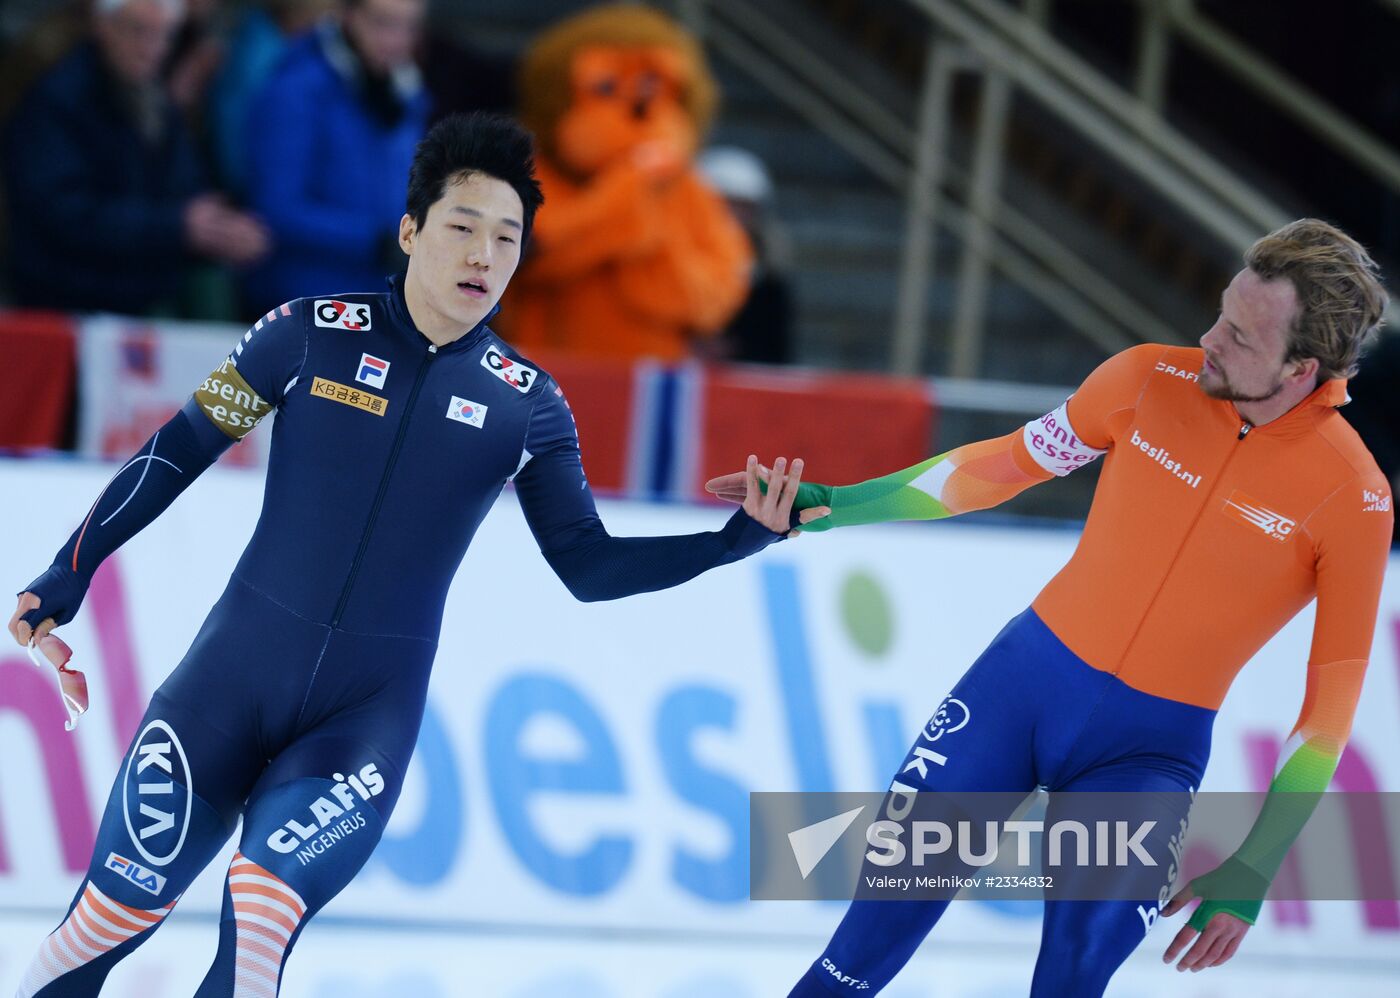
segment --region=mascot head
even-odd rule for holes
[[[560,22],[537,39],[525,57],[521,72],[522,118],[535,133],[542,157],[576,179],[586,178],[627,156],[633,149],[650,142],[664,143],[687,159],[693,156],[715,112],[716,88],[699,46],[691,35],[667,16],[645,7],[619,4],[596,8]]]

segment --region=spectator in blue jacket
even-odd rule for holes
[[[7,123],[2,146],[10,228],[9,275],[13,296],[20,306],[143,313],[173,305],[189,264],[197,257],[238,265],[251,263],[266,251],[269,239],[260,222],[234,209],[208,188],[192,142],[160,81],[160,71],[184,12],[183,0],[94,0],[90,37],[32,85]]]
[[[245,197],[247,188],[249,109],[296,38],[310,29],[335,5],[333,0],[262,0],[243,11],[233,29],[225,57],[211,88],[207,113],[213,157],[221,184],[239,197]]]
[[[316,29],[294,43],[254,103],[247,131],[249,204],[272,228],[274,248],[267,260],[248,275],[245,292],[250,311],[261,312],[295,298],[324,293],[378,292],[386,274],[403,268],[397,238],[405,186],[417,142],[425,134],[429,101],[413,56],[425,13],[426,0],[342,0],[340,17],[323,20]]]

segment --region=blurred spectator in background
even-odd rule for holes
[[[475,26],[470,22],[464,23],[463,14],[451,5],[439,3],[435,7],[421,46],[421,61],[425,82],[432,99],[432,118],[434,122],[453,113],[480,111],[513,113],[516,105],[515,77],[518,70],[518,57],[514,54],[489,50],[476,46],[462,29]]]
[[[170,98],[185,116],[187,124],[196,129],[200,128],[210,85],[224,58],[228,16],[220,0],[184,0],[185,14],[165,62],[163,75]]]
[[[717,335],[741,305],[749,287],[751,252],[743,232],[719,196],[706,185],[693,160],[714,113],[717,87],[697,40],[677,22],[643,5],[615,4],[590,10],[559,23],[536,39],[525,56],[521,74],[521,116],[537,135],[537,171],[545,198],[527,255],[502,311],[506,333],[525,350],[541,346],[616,358],[652,357],[669,362],[687,357],[697,341]]]
[[[403,195],[416,144],[425,133],[429,100],[413,57],[425,14],[426,0],[341,0],[340,17],[322,20],[313,31],[293,43],[253,105],[247,126],[248,202],[272,226],[274,252],[247,277],[246,300],[251,312],[261,312],[297,297],[330,293],[382,291],[385,275],[402,269],[404,259],[396,238],[404,208]]]
[[[5,26],[11,30],[2,39],[3,46],[0,50],[0,121],[7,119],[31,85],[87,36],[89,24],[89,0],[69,0],[48,10],[27,12],[33,20],[23,20]],[[6,21],[11,15],[8,3],[0,7]]]
[[[177,296],[193,254],[239,266],[254,261],[267,250],[267,233],[255,219],[234,209],[206,187],[193,144],[159,76],[184,12],[182,0],[94,0],[90,36],[30,87],[5,125],[3,167],[10,220],[9,269],[14,298],[22,306],[143,313],[167,307]]]
[[[706,180],[725,200],[736,220],[744,229],[755,252],[749,294],[716,343],[715,359],[775,364],[789,363],[792,358],[793,307],[789,281],[785,275],[786,241],[773,213],[773,183],[767,168],[756,154],[738,147],[710,147],[699,156],[698,165]]]
[[[262,3],[248,7],[233,27],[225,58],[211,88],[208,110],[208,130],[214,164],[220,183],[236,197],[246,198],[247,190],[249,117],[253,100],[262,90],[294,39],[311,29],[319,19],[333,9],[336,0],[266,0]]]

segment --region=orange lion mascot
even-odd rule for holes
[[[504,332],[523,348],[551,347],[598,356],[676,360],[689,355],[691,340],[718,333],[747,296],[752,256],[746,237],[719,196],[706,187],[692,162],[715,109],[716,89],[697,42],[670,18],[644,7],[610,4],[567,19],[544,33],[527,52],[521,71],[522,119],[537,134],[537,170],[545,195],[526,258],[510,292]]]

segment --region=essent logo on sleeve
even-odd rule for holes
[[[271,407],[252,388],[229,359],[225,359],[203,382],[194,394],[196,402],[214,424],[225,434],[235,440],[240,440],[264,417],[271,411]]]
[[[1056,410],[1026,424],[1023,430],[1023,441],[1034,460],[1045,470],[1061,478],[1101,456],[1107,451],[1091,447],[1077,437],[1069,421],[1066,400]]]

